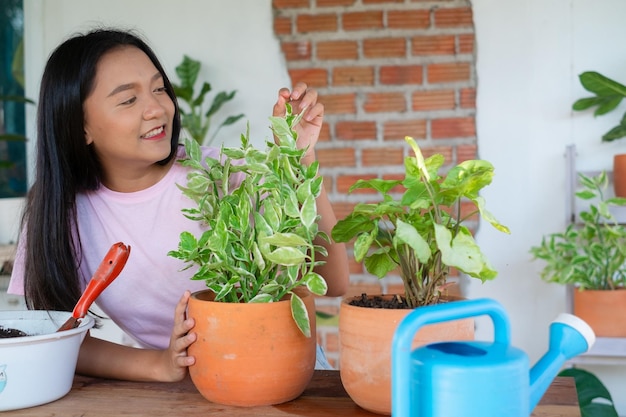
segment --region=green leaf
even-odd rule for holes
[[[321,296],[325,295],[328,289],[326,281],[324,280],[322,276],[314,272],[311,272],[303,277],[303,281],[305,282],[307,287],[312,293],[316,295]]]
[[[381,248],[380,250],[376,251],[364,260],[364,264],[368,272],[369,272],[380,278],[384,277],[390,272],[394,270],[398,266],[393,261],[389,255],[389,248]]]
[[[298,327],[306,337],[311,337],[311,332],[309,319],[307,310],[304,301],[296,294],[292,292],[291,295],[291,302],[290,300],[292,315]]]
[[[197,79],[198,74],[200,70],[201,64],[200,62],[191,58],[186,55],[185,54],[183,60],[175,69],[176,73],[180,79],[182,84],[182,87],[185,88],[193,87]]]
[[[285,266],[296,265],[301,264],[306,258],[306,254],[296,248],[290,247],[280,247],[272,251],[266,252],[263,251],[263,247],[261,246],[261,250],[265,257],[268,261],[276,264]]]
[[[235,90],[228,93],[223,91],[217,94],[214,99],[209,110],[205,113],[205,117],[209,117],[213,115],[227,102],[233,99],[237,91]]]
[[[459,233],[453,238],[451,232],[444,226],[435,223],[435,234],[438,248],[440,249],[442,256],[442,262],[447,265],[452,266],[469,275],[483,280],[492,279],[497,275],[496,271],[491,268],[473,238],[469,233]]]
[[[368,215],[357,214],[353,212],[343,219],[339,220],[333,228],[331,232],[331,235],[334,241],[339,242],[348,242],[356,235],[363,232],[368,233],[373,230],[374,226]]]
[[[420,262],[425,263],[431,258],[431,251],[429,246],[425,239],[423,238],[411,224],[406,223],[398,219],[396,227],[396,233],[395,238],[397,242],[406,244],[412,248]]]

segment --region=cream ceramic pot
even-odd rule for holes
[[[19,409],[43,404],[59,399],[68,393],[71,388],[77,362],[79,348],[87,332],[94,324],[94,319],[88,316],[82,319],[80,325],[76,328],[56,333],[57,328],[71,316],[71,312],[43,311],[29,310],[31,311],[0,311],[0,328],[21,330],[29,336],[0,338],[0,411]]]

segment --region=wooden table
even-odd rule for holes
[[[342,386],[338,371],[315,371],[314,377],[306,391],[296,400],[281,405],[246,408],[224,406],[208,402],[197,391],[189,378],[179,383],[141,383],[109,380],[76,376],[71,392],[61,399],[48,404],[32,408],[1,413],[8,416],[50,417],[54,416],[71,417],[109,417],[128,416],[173,417],[182,416],[189,417],[219,414],[231,417],[260,417],[305,416],[326,417],[377,416],[358,407],[347,395]],[[574,379],[559,377],[553,383],[532,415],[534,417],[580,417]]]

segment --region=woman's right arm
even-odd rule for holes
[[[188,366],[193,365],[196,359],[187,355],[187,347],[197,339],[195,333],[190,332],[194,324],[193,319],[185,319],[185,312],[190,293],[187,291],[180,300],[175,310],[175,324],[171,336],[169,348],[164,350],[134,348],[114,343],[87,335],[80,348],[76,372],[80,374],[108,378],[135,381],[153,381],[170,382],[182,380],[187,373]]]

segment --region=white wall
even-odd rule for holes
[[[563,286],[542,283],[539,277],[540,263],[530,261],[529,248],[540,243],[542,235],[565,228],[565,145],[575,143],[578,153],[578,168],[592,170],[611,169],[612,154],[625,151],[626,142],[601,143],[600,136],[617,123],[626,109],[622,104],[620,111],[594,119],[591,112],[573,112],[570,107],[576,99],[590,95],[579,85],[578,74],[591,69],[626,84],[626,54],[620,46],[626,34],[623,18],[626,14],[626,2],[619,0],[592,1],[588,0],[472,0],[477,39],[477,72],[478,76],[477,125],[479,157],[490,160],[496,167],[495,181],[483,195],[491,212],[511,229],[511,236],[504,237],[485,224],[476,238],[500,274],[497,279],[484,285],[474,282],[469,287],[469,297],[487,296],[495,298],[503,303],[511,317],[513,344],[529,353],[533,364],[547,349],[548,325],[565,307]],[[626,388],[625,367],[598,367],[588,368],[598,374],[609,387],[622,415],[626,415],[626,401],[621,394]],[[490,335],[491,328],[486,324],[479,329],[479,337]]]
[[[496,168],[495,182],[484,193],[489,209],[513,231],[509,237],[483,225],[477,239],[500,274],[496,280],[483,285],[472,283],[469,288],[469,297],[487,296],[495,298],[504,304],[511,318],[514,345],[526,351],[534,363],[547,348],[547,332],[550,321],[565,309],[563,287],[541,283],[538,274],[540,264],[530,262],[529,248],[540,242],[541,235],[563,229],[565,222],[565,145],[575,143],[579,152],[578,165],[583,169],[610,169],[612,155],[626,146],[626,142],[602,144],[599,136],[619,121],[622,111],[595,120],[589,112],[572,114],[571,104],[585,94],[576,76],[586,70],[596,70],[626,84],[626,54],[619,49],[626,34],[626,2],[622,0],[472,0],[477,38],[477,74],[478,78],[477,121],[480,157],[492,161]],[[216,89],[238,89],[237,103],[224,110],[229,114],[242,111],[250,118],[254,137],[265,139],[267,120],[278,88],[288,83],[284,62],[272,32],[271,0],[239,0],[221,1],[113,0],[26,0],[27,95],[35,96],[42,66],[49,51],[68,34],[97,22],[135,27],[144,32],[174,80],[174,69],[185,52],[212,65],[207,74]],[[592,370],[602,377],[615,397],[626,389],[626,382],[620,375],[625,368],[598,367]],[[626,414],[626,399],[615,398],[621,414]],[[226,133],[236,141],[242,130],[240,126]],[[479,327],[479,336],[489,336],[489,325]]]

